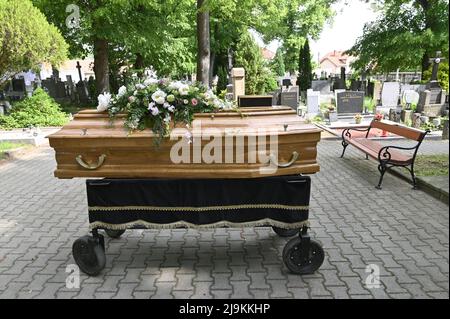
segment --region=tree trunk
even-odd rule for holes
[[[142,54],[138,53],[136,55],[136,60],[134,65],[134,69],[137,70],[138,70],[138,76],[141,77],[144,75],[144,66],[145,68],[144,62],[144,58]]]
[[[110,92],[109,73],[108,45],[108,41],[103,39],[98,39],[98,38],[94,40],[94,69],[96,80],[96,88],[99,95],[106,92]]]
[[[197,81],[198,81],[209,87],[210,73],[210,30],[209,11],[201,9],[205,1],[206,0],[197,0],[197,39],[198,45],[197,68]]]

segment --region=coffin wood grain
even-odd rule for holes
[[[82,111],[74,116],[74,120],[55,133],[49,136],[50,145],[54,148],[57,165],[55,176],[61,178],[90,177],[125,178],[253,178],[268,176],[261,175],[260,168],[268,166],[265,162],[248,163],[249,158],[258,158],[259,152],[269,155],[269,150],[263,152],[257,148],[259,139],[264,137],[268,145],[267,129],[278,136],[278,162],[283,163],[289,162],[294,151],[300,154],[297,161],[287,168],[281,168],[271,175],[313,174],[319,171],[320,167],[316,161],[317,149],[321,131],[314,126],[304,123],[291,108],[250,107],[238,112],[221,112],[212,114],[196,114],[192,127],[192,133],[199,143],[192,146],[190,150],[191,163],[172,164],[169,154],[172,147],[187,131],[180,125],[173,130],[172,136],[173,140],[165,139],[157,149],[153,142],[154,135],[151,130],[137,131],[131,134],[123,127],[124,115],[118,117],[112,126],[108,114],[90,110]],[[201,135],[210,129],[215,129],[222,138],[222,158],[225,159],[225,137],[234,136],[233,141],[244,136],[244,163],[192,163],[193,153],[209,143],[209,140],[201,140]],[[80,155],[87,164],[94,165],[102,154],[107,155],[104,165],[96,170],[85,170],[74,159]]]

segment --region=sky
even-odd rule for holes
[[[362,35],[364,24],[376,19],[377,15],[371,8],[370,5],[362,1],[356,0],[346,0],[348,1],[340,1],[332,6],[336,13],[336,14],[331,24],[325,25],[320,37],[317,41],[310,41],[311,52],[317,62],[319,54],[322,57],[333,50],[344,51],[352,47],[358,37]],[[269,50],[276,52],[279,43],[276,40],[268,45]],[[349,3],[345,6],[345,2]]]

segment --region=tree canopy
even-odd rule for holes
[[[430,66],[429,58],[433,56],[436,51],[442,51],[448,56],[449,37],[448,30],[449,25],[448,14],[448,2],[444,0],[373,0],[372,2],[377,6],[380,13],[378,20],[365,25],[363,34],[348,52],[357,58],[353,65],[355,69],[364,72],[391,72],[398,69],[405,70],[416,70],[420,67],[424,73]]]
[[[197,13],[209,13],[209,32],[203,32],[202,38],[210,35],[210,79],[221,70],[228,70],[228,61],[232,58],[241,37],[245,33],[250,29],[256,30],[265,41],[278,40],[282,43],[286,68],[291,71],[297,69],[298,61],[298,51],[306,36],[317,37],[326,21],[333,16],[330,6],[335,0],[233,0],[164,0],[102,0],[96,1],[74,0],[33,0],[34,4],[44,12],[48,19],[58,27],[69,44],[71,56],[82,57],[90,54],[94,55],[97,86],[99,91],[109,91],[109,74],[130,66],[139,70],[152,65],[159,75],[178,77],[194,73],[196,66],[196,57],[206,49],[197,46]],[[79,29],[67,27],[67,5],[77,5],[80,11]]]
[[[63,61],[66,57],[68,47],[60,33],[56,27],[48,23],[46,17],[27,0],[0,0],[0,85],[17,73],[31,69],[37,69],[41,63],[46,62],[56,65]]]

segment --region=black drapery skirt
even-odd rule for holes
[[[178,228],[182,227],[197,228],[273,226],[287,229],[300,228],[308,224],[311,179],[305,176],[283,176],[252,179],[115,179],[87,180],[87,188],[90,228],[119,229],[142,228]]]

